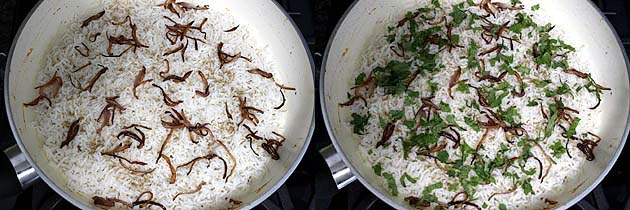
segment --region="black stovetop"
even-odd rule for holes
[[[317,107],[316,112],[316,127],[312,141],[304,158],[296,170],[280,189],[255,209],[260,210],[299,210],[306,209],[313,210],[336,209],[360,210],[369,209],[392,209],[388,205],[381,201],[357,181],[340,190],[337,189],[324,160],[317,151],[330,143],[322,118],[322,114]],[[319,76],[319,69],[326,45],[332,31],[344,12],[351,4],[352,0],[277,0],[289,13],[300,28],[308,43],[316,63],[316,75]],[[610,210],[625,209],[630,210],[630,182],[627,177],[630,177],[630,168],[623,167],[630,162],[630,153],[627,149],[621,156],[614,167],[604,181],[590,194],[571,209],[576,210]],[[0,71],[4,68],[7,54],[16,31],[20,24],[37,0],[0,0]],[[39,181],[17,198],[15,209],[76,209],[72,205],[65,201],[44,183]],[[614,26],[625,45],[626,51],[630,50],[630,1],[622,0],[593,0],[604,12]],[[11,133],[2,101],[0,115],[0,150],[12,143]]]

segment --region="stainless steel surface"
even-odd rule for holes
[[[17,145],[14,145],[4,150],[4,152],[7,156],[11,162],[21,185],[22,189],[26,189],[32,186],[35,181],[39,180],[39,177],[35,170],[28,161],[26,156],[20,149]]]
[[[332,144],[323,148],[319,151],[325,160],[332,174],[334,180],[338,190],[343,188],[357,179],[352,172],[343,161],[342,157],[337,151]]]
[[[343,150],[340,142],[348,139],[339,139],[338,135],[335,131],[336,129],[331,121],[331,115],[338,115],[339,113],[331,113],[326,101],[330,100],[330,95],[326,91],[327,62],[328,62],[332,45],[339,33],[340,27],[348,18],[348,16],[362,0],[357,0],[346,11],[335,28],[328,43],[323,59],[321,67],[319,91],[323,115],[327,130],[333,144],[344,162],[361,183],[379,198],[391,206],[397,209],[407,209],[407,206],[395,200],[388,194],[384,193],[371,181],[358,172],[357,166],[353,164],[347,152]],[[619,146],[615,149],[610,160],[605,168],[600,172],[596,174],[595,179],[588,187],[569,201],[555,209],[567,209],[580,201],[587,195],[601,182],[611,169],[623,150],[630,128],[630,115],[622,116],[625,120],[625,128],[621,137]],[[618,45],[622,52],[626,72],[630,72],[630,64],[622,42],[612,25],[601,11],[597,7],[593,2],[584,0],[584,2],[594,9],[601,20],[605,25],[614,35],[616,39],[615,45]],[[628,90],[624,89],[616,93],[626,97],[629,95]],[[365,24],[356,19],[351,19],[353,25],[358,25]],[[378,8],[378,5],[373,5],[369,7],[374,9]],[[577,24],[581,24],[580,20],[572,20]],[[341,65],[336,62],[335,65]],[[346,48],[343,52],[347,52]],[[625,80],[630,78],[622,78]],[[333,78],[338,77],[335,75]],[[345,93],[345,90],[341,92]]]
[[[35,163],[34,158],[27,152],[25,144],[19,134],[18,130],[11,107],[10,80],[12,59],[14,55],[17,42],[23,34],[25,26],[32,17],[34,13],[46,0],[40,0],[30,11],[20,26],[17,32],[8,55],[4,77],[4,95],[6,111],[8,116],[11,129],[16,139],[17,145],[12,147],[10,152],[17,154],[16,150],[21,152],[15,162],[24,161],[30,166],[27,168],[24,163],[20,163],[20,167],[24,169],[22,173],[18,173],[18,177],[24,186],[30,186],[36,180],[40,178],[46,182],[51,188],[65,199],[77,207],[83,209],[92,209],[93,207],[85,204],[75,197],[67,193],[61,186],[56,183],[40,168]],[[257,196],[256,200],[252,202],[239,207],[239,209],[250,209],[260,204],[281,187],[297,167],[307,150],[315,128],[315,107],[311,112],[313,116],[310,120],[310,126],[307,133],[303,134],[305,138],[302,146],[294,161],[290,165],[284,175],[267,190]],[[308,61],[310,65],[311,73],[314,84],[315,64],[307,43],[296,24],[278,2],[273,0],[269,0],[282,14],[286,21],[290,23],[293,29],[297,34],[301,42],[302,49],[293,49],[298,51],[303,49],[308,57]],[[287,31],[288,34],[294,31]]]

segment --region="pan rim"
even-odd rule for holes
[[[364,186],[380,199],[389,205],[397,209],[407,209],[404,205],[390,198],[390,196],[383,193],[372,185],[368,180],[361,175],[344,152],[332,127],[328,114],[326,92],[324,86],[325,82],[326,66],[331,48],[335,38],[340,28],[345,22],[349,14],[361,0],[355,0],[348,8],[341,17],[334,29],[329,38],[320,69],[319,86],[319,92],[321,103],[321,109],[327,131],[333,145],[345,164]],[[608,174],[615,165],[620,155],[623,151],[630,129],[630,111],[626,117],[626,123],[622,138],[617,149],[609,161],[607,166],[598,176],[593,183],[579,194],[575,196],[568,202],[563,205],[555,209],[567,209],[576,204],[595,189]],[[583,0],[603,19],[609,29],[613,34],[622,53],[628,74],[628,80],[630,83],[630,60],[619,36],[612,24],[599,8],[591,1],[587,0]]]
[[[14,38],[9,52],[7,57],[7,61],[5,66],[3,91],[5,103],[5,108],[11,129],[13,137],[21,152],[24,153],[29,164],[33,167],[40,178],[58,194],[64,199],[80,209],[91,209],[92,207],[86,205],[68,193],[61,187],[44,173],[38,166],[25,148],[15,123],[11,109],[9,93],[9,78],[13,56],[17,42],[21,36],[24,28],[31,18],[34,13],[41,5],[45,0],[39,0],[33,7],[25,17],[17,31]],[[242,206],[238,209],[250,209],[257,206],[264,201],[279,189],[293,173],[303,158],[309,147],[315,128],[315,102],[317,95],[315,91],[316,87],[315,72],[316,68],[314,63],[314,59],[306,40],[303,35],[300,29],[284,8],[277,1],[269,0],[275,6],[282,15],[285,18],[290,22],[293,30],[291,33],[295,33],[300,39],[302,46],[309,61],[311,72],[311,78],[313,82],[313,91],[312,95],[313,105],[310,127],[301,149],[284,175],[270,188],[266,192],[259,194],[258,198],[249,204]]]

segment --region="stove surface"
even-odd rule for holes
[[[307,153],[296,170],[282,187],[254,210],[299,210],[306,209],[313,210],[336,209],[358,210],[371,209],[392,209],[388,205],[381,201],[361,184],[357,181],[340,190],[337,189],[324,160],[317,151],[330,143],[320,109],[316,108],[316,129]],[[288,12],[299,27],[307,41],[316,63],[316,76],[319,76],[319,70],[327,42],[336,24],[344,12],[351,4],[352,0],[277,0]],[[622,154],[615,166],[601,184],[584,199],[570,210],[609,210],[625,209],[630,210],[630,182],[627,178],[630,174],[630,168],[623,167],[630,162],[630,153],[627,149]],[[14,36],[20,24],[37,0],[0,0],[0,71],[4,71],[7,54]],[[18,197],[14,209],[40,209],[44,210],[61,209],[77,209],[53,191],[43,181],[38,181],[33,187],[26,189],[23,194]],[[614,26],[625,45],[626,51],[630,48],[630,3],[624,0],[593,0],[604,12]],[[12,136],[2,101],[0,115],[0,150],[12,144]],[[4,80],[2,72],[0,79]],[[0,209],[4,209],[1,204]]]

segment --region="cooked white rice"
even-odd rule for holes
[[[367,111],[359,101],[351,108],[354,113],[367,113],[371,115],[366,129],[366,135],[357,135],[357,139],[360,143],[360,148],[369,168],[380,162],[384,172],[392,174],[398,186],[398,199],[402,204],[404,198],[410,196],[421,197],[425,187],[441,181],[445,187],[434,191],[440,203],[448,203],[460,188],[454,192],[447,190],[447,186],[457,180],[448,176],[445,171],[437,167],[431,159],[427,159],[416,154],[414,148],[406,161],[403,157],[402,142],[398,138],[409,138],[412,132],[399,121],[387,147],[374,148],[383,134],[383,128],[379,121],[379,116],[387,116],[391,110],[405,110],[405,119],[412,119],[421,103],[418,97],[416,106],[404,106],[405,95],[394,96],[385,94],[383,88],[377,88],[376,93],[367,99],[368,105]],[[487,205],[484,209],[497,209],[500,203],[506,205],[507,209],[541,209],[548,206],[543,199],[556,200],[563,194],[569,194],[575,186],[563,185],[570,179],[580,176],[580,170],[585,161],[585,156],[577,148],[573,141],[568,148],[573,158],[564,155],[553,164],[548,175],[542,183],[534,177],[531,183],[534,191],[534,195],[525,195],[520,186],[515,192],[504,195],[497,195],[489,199],[493,193],[504,192],[512,188],[512,181],[497,170],[493,172],[496,182],[489,185],[480,185],[471,201],[481,207]],[[479,113],[468,108],[459,110],[466,107],[466,101],[478,101],[473,88],[471,94],[464,94],[453,89],[453,100],[448,96],[447,89],[450,78],[458,68],[467,66],[466,51],[472,39],[480,45],[479,52],[494,47],[495,43],[486,44],[477,33],[457,27],[452,32],[460,36],[460,44],[466,47],[453,49],[452,55],[445,50],[440,53],[439,65],[444,65],[438,73],[430,74],[425,77],[419,76],[409,88],[420,92],[420,97],[431,97],[427,81],[432,80],[438,83],[440,88],[432,101],[437,104],[441,101],[449,104],[458,123],[466,128],[463,117],[476,115]],[[524,76],[524,80],[539,78],[549,79],[553,81],[552,87],[558,87],[561,81],[569,84],[574,89],[576,84],[582,84],[583,80],[559,71],[549,71],[546,67],[536,70],[531,58],[525,58],[526,52],[538,40],[537,32],[525,28],[523,34],[533,33],[532,37],[524,36],[520,43],[514,43],[515,53],[504,49],[503,54],[515,56],[515,62],[526,66],[534,70],[531,74]],[[526,106],[531,99],[543,98],[542,104],[553,103],[551,99],[544,97],[544,91],[530,86],[525,91],[526,95],[522,99],[510,96],[503,101],[502,107],[516,106],[520,111],[520,119],[528,133],[536,136],[545,129],[547,120],[543,119],[538,106],[530,107]],[[386,66],[389,61],[396,60],[403,61],[389,47],[398,47],[388,42],[385,36],[381,36],[365,51],[361,69],[354,74],[354,78],[363,72],[368,75],[376,67]],[[599,125],[592,119],[599,111],[587,109],[597,103],[596,98],[585,90],[581,90],[572,97],[562,97],[566,106],[576,108],[581,112],[576,116],[582,119],[577,129],[578,134],[591,131]],[[491,131],[480,154],[493,159],[499,149],[500,143],[506,143],[503,130]],[[585,73],[589,73],[588,60],[580,57],[580,43],[567,43],[576,48],[576,52],[568,55],[569,65]],[[460,132],[463,141],[474,148],[483,134],[483,129],[479,133],[470,129]],[[464,70],[459,81],[467,79],[472,86],[479,86],[488,82],[479,82],[473,75],[474,70]],[[513,23],[515,14],[521,11],[499,12],[495,23],[503,23],[509,20]],[[541,26],[550,21],[544,15],[526,8],[524,12],[533,15],[533,20]],[[560,130],[557,126],[554,134],[540,144],[550,153],[549,146],[559,138]],[[418,180],[416,184],[407,181],[407,187],[401,186],[399,179],[405,172]],[[439,0],[446,11],[451,11],[452,5],[461,3],[461,0]],[[404,17],[404,12],[391,17],[388,26],[395,26],[398,20]],[[546,170],[548,164],[540,150],[535,148],[531,151],[541,159]],[[492,75],[497,75],[502,71],[488,64],[486,69]],[[416,1],[416,8],[429,7],[432,1]],[[564,40],[562,31],[556,28],[549,34]],[[453,144],[449,142],[446,149],[452,158],[458,149],[453,149]],[[504,79],[512,84],[518,84],[514,76],[508,76]],[[398,34],[409,31],[407,26],[394,29]],[[536,162],[528,161],[526,168],[538,168]],[[380,183],[384,189],[388,189],[387,179],[381,178]],[[469,9],[480,15],[483,11],[478,6]],[[518,155],[518,150],[511,150],[505,155],[512,156]],[[519,169],[512,167],[507,171],[520,173]],[[420,24],[419,29],[428,29],[428,24]],[[494,53],[490,53],[487,57],[494,57]],[[412,72],[417,68],[412,65]],[[353,129],[349,122],[348,129]],[[462,25],[466,25],[466,19]]]
[[[154,193],[154,200],[169,209],[224,209],[230,207],[229,199],[238,200],[247,193],[255,191],[260,185],[259,179],[268,175],[266,169],[272,160],[260,146],[260,142],[254,144],[254,148],[260,156],[254,155],[245,139],[248,131],[236,125],[240,120],[237,96],[247,98],[247,103],[265,111],[257,115],[260,120],[259,126],[248,125],[262,137],[275,138],[271,131],[282,133],[281,123],[285,115],[284,111],[272,109],[280,103],[280,93],[272,81],[250,73],[245,70],[258,68],[277,75],[277,69],[268,50],[252,33],[246,21],[237,20],[227,11],[216,9],[211,4],[209,10],[184,12],[180,18],[159,6],[164,1],[101,0],[94,9],[78,15],[58,42],[54,43],[38,79],[38,84],[42,84],[50,79],[56,71],[63,79],[64,83],[59,95],[52,99],[53,107],[49,108],[44,102],[33,108],[37,114],[34,126],[45,139],[43,151],[50,164],[61,171],[68,182],[63,187],[85,197],[89,201],[94,196],[117,198],[130,202],[134,201],[141,192],[150,191]],[[185,129],[176,130],[163,153],[170,157],[174,166],[181,165],[193,159],[213,152],[227,160],[228,170],[235,164],[238,165],[227,183],[223,178],[223,163],[217,159],[201,161],[195,165],[190,175],[186,175],[188,167],[177,170],[177,180],[175,184],[169,184],[170,171],[163,159],[155,165],[158,152],[168,132],[161,124],[161,120],[170,120],[163,113],[171,108],[164,104],[162,94],[151,83],[164,87],[171,98],[185,101],[174,109],[183,110],[192,123],[208,123],[215,139],[223,141],[236,158],[237,163],[232,162],[226,152],[209,137],[196,136],[200,143],[196,144],[191,142]],[[186,53],[186,62],[182,62],[179,53],[163,56],[166,51],[179,45],[171,45],[164,35],[170,22],[161,16],[169,16],[179,23],[194,21],[196,26],[205,18],[209,18],[203,29],[207,33],[206,44],[199,43],[199,50],[195,50],[191,42]],[[119,154],[132,160],[147,162],[146,166],[130,165],[134,169],[147,170],[155,168],[154,172],[141,176],[133,174],[120,166],[117,159],[100,154],[109,151],[118,145],[132,140],[128,138],[117,139],[116,135],[127,125],[140,124],[153,128],[146,135],[145,147],[137,150],[135,141],[131,148]],[[106,35],[132,37],[128,24],[114,26],[109,23],[122,21],[127,15],[131,16],[133,23],[137,25],[139,40],[150,48],[139,48],[136,53],[129,51],[120,58],[105,58],[99,54],[106,54],[108,43]],[[116,114],[113,125],[104,128],[100,134],[95,133],[100,124],[97,120],[101,111],[106,104],[105,97],[120,96],[118,102],[126,108],[122,114]],[[222,50],[232,55],[238,52],[252,59],[251,63],[241,59],[220,69],[216,46],[220,42],[226,43]],[[165,70],[164,59],[169,59],[171,68],[170,74],[181,75],[188,71],[195,71],[184,83],[163,82],[157,73]],[[69,76],[78,81],[85,87],[90,79],[101,69],[96,63],[110,68],[96,83],[91,92],[82,92],[72,87]],[[78,118],[82,118],[78,135],[68,146],[60,149],[61,142],[65,139],[70,124]],[[137,88],[138,100],[132,94],[133,81],[143,65],[148,70],[144,80],[153,79],[154,82],[144,84]],[[201,71],[208,77],[210,95],[205,99],[195,95],[195,91],[204,88],[196,71]],[[103,10],[107,11],[101,19],[91,22],[88,27],[80,28],[82,20]],[[75,52],[74,46],[80,46],[83,42],[92,50],[88,59]],[[207,182],[198,193],[173,198],[177,193],[194,190],[201,182]],[[94,65],[76,73],[71,72],[89,61]],[[223,104],[227,103],[234,120],[228,120]],[[96,42],[90,42],[87,35],[101,33]],[[128,46],[115,46],[113,51],[116,55]],[[228,33],[223,31],[241,25],[236,31]]]

